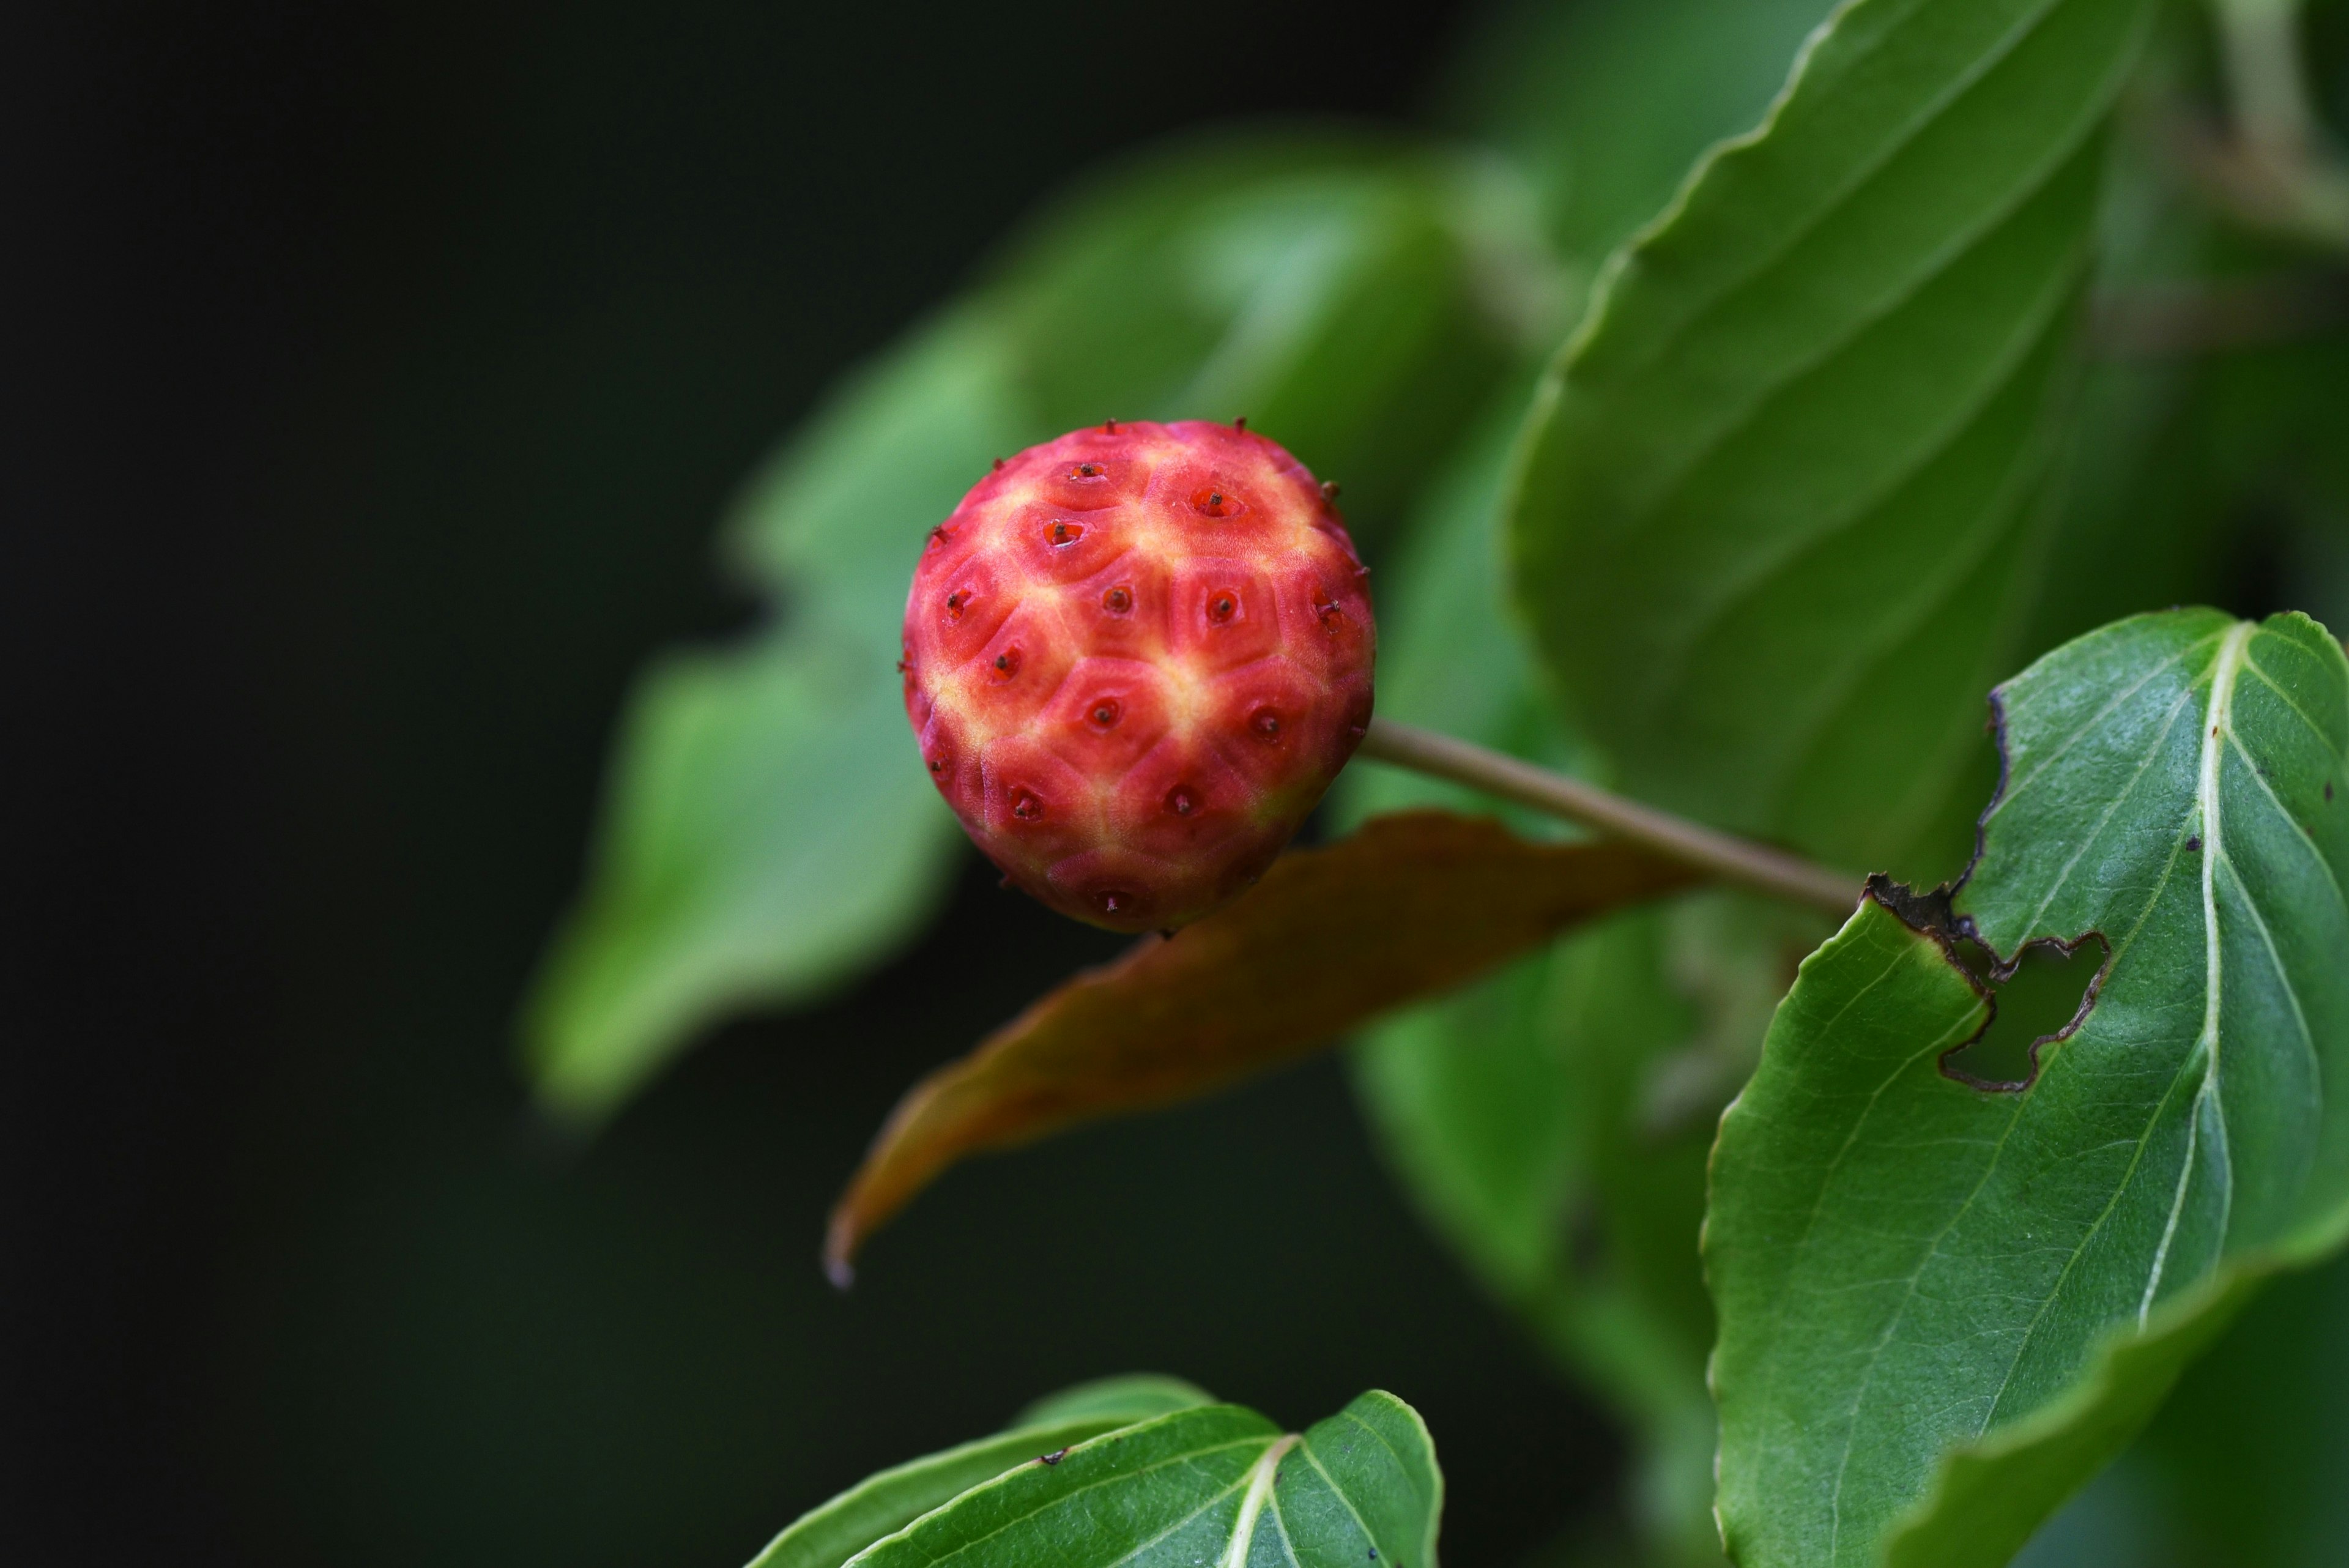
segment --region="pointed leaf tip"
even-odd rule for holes
[[[1465,982],[1572,924],[1696,884],[1698,872],[1621,842],[1532,845],[1489,820],[1423,810],[1374,819],[1349,840],[1286,855],[1246,897],[1169,939],[1148,938],[1120,961],[1077,975],[961,1059],[923,1079],[896,1106],[831,1218],[824,1255],[828,1271],[845,1271],[862,1242],[950,1165],[969,1153],[1014,1146],[1083,1122],[1180,1102],[1299,1056],[1391,1007]]]

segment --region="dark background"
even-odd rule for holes
[[[726,1030],[583,1153],[565,1158],[530,1137],[510,1042],[517,994],[577,876],[609,729],[630,672],[656,647],[745,620],[709,567],[709,532],[730,489],[832,379],[948,292],[1040,195],[1102,155],[1207,118],[1304,111],[1402,116],[1464,23],[1450,6],[1222,0],[1196,5],[0,5],[0,1561],[14,1563],[740,1563],[792,1515],[874,1468],[995,1427],[1026,1399],[1081,1376],[1163,1368],[1301,1425],[1376,1383],[1420,1405],[1446,1459],[1454,1568],[1511,1561],[1612,1492],[1612,1441],[1425,1237],[1380,1169],[1329,1062],[1177,1116],[1116,1126],[960,1170],[874,1246],[853,1295],[833,1295],[813,1265],[823,1210],[896,1092],[1104,943],[971,877],[922,950],[823,1011]]]

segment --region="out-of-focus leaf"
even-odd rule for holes
[[[1496,14],[1466,45],[1443,94],[1445,119],[1512,155],[1538,194],[1543,226],[1568,268],[1573,313],[1605,257],[1664,207],[1701,153],[1715,141],[1749,129],[1761,119],[1805,36],[1830,9],[1829,0],[1590,0],[1570,5],[1525,0]]]
[[[1707,1233],[1708,1269],[1723,1323],[1713,1376],[1723,1420],[1720,1511],[1741,1564],[1997,1564],[2149,1417],[2181,1369],[2271,1272],[2319,1257],[2349,1228],[2349,1098],[2328,1091],[2349,1069],[2349,660],[2323,629],[2296,614],[2253,625],[2204,610],[2136,617],[2065,646],[1999,690],[2008,774],[1984,822],[1982,853],[1951,908],[1882,891],[1808,961],[1773,1025],[1760,1071],[1722,1125]],[[1991,1004],[1948,945],[1958,931],[2011,961],[2033,944],[2086,944],[2108,953],[2085,1014],[2043,1049],[2028,1089],[1990,1092],[1945,1073],[1946,1056],[1983,1029]]]
[[[971,1568],[1197,1568],[1198,1563],[1290,1565],[1294,1568],[1363,1568],[1371,1563],[1433,1568],[1444,1486],[1432,1443],[1416,1412],[1391,1395],[1372,1391],[1301,1434],[1284,1435],[1266,1417],[1237,1406],[1212,1406],[1186,1410],[1078,1444],[1049,1461],[1026,1464],[968,1491],[852,1560],[869,1568],[922,1568],[949,1558]]]
[[[547,1104],[572,1120],[591,1121],[618,1106],[709,1021],[740,1006],[802,1001],[872,965],[933,909],[957,838],[917,765],[894,671],[905,589],[925,534],[999,456],[1102,417],[1250,417],[1319,468],[1347,482],[1350,515],[1375,524],[1546,322],[1550,274],[1525,201],[1498,165],[1383,139],[1318,133],[1225,140],[1166,154],[1112,175],[1037,223],[975,295],[853,380],[750,487],[725,532],[735,569],[781,599],[779,628],[740,652],[676,659],[643,684],[629,705],[585,898],[557,938],[526,1013],[527,1054]]]
[[[1856,0],[1816,35],[1764,126],[1711,156],[1662,220],[1622,253],[1531,417],[1512,526],[1520,595],[1580,719],[1614,756],[1631,792],[1728,827],[1785,838],[1828,859],[1899,866],[1941,820],[1979,734],[1978,694],[2009,658],[2031,590],[2075,307],[2090,259],[2108,109],[2146,32],[2149,0]]]
[[[543,1103],[567,1119],[590,1124],[624,1102],[714,1014],[751,1002],[788,1002],[815,994],[881,950],[930,909],[943,884],[958,831],[911,755],[894,667],[904,592],[923,533],[997,453],[1020,440],[1003,335],[984,316],[947,318],[851,387],[751,492],[750,507],[772,521],[764,547],[803,585],[780,627],[738,650],[673,655],[640,682],[623,722],[586,898],[558,935],[526,1014],[526,1044]]]
[[[1667,976],[1668,929],[1683,920],[1631,912],[1612,918],[1467,988],[1373,1023],[1356,1052],[1355,1083],[1382,1147],[1428,1219],[1494,1296],[1515,1312],[1559,1362],[1602,1396],[1639,1438],[1634,1514],[1657,1561],[1719,1562],[1710,1513],[1713,1416],[1702,1376],[1713,1328],[1694,1249],[1712,1117],[1701,1112],[1664,1129],[1651,1126],[1648,1106],[1675,1052],[1698,1045],[1699,1012]],[[1508,406],[1433,488],[1381,606],[1381,711],[1575,772],[1594,773],[1600,760],[1563,733],[1504,585],[1498,497],[1516,407]],[[1523,833],[1556,837],[1561,825],[1520,815],[1461,787],[1397,770],[1357,766],[1341,778],[1337,795],[1341,820],[1426,804],[1497,812]],[[1706,943],[1700,961],[1714,971],[1735,968],[1735,944]],[[1782,982],[1764,979],[1764,1018],[1750,1023],[1749,1057]]]
[[[1555,268],[1533,223],[1531,198],[1507,166],[1488,158],[1363,136],[1307,133],[1218,139],[1117,171],[1067,201],[1006,258],[997,287],[1013,324],[1024,391],[1055,430],[1115,418],[1231,418],[1238,414],[1283,442],[1322,478],[1343,482],[1350,521],[1381,531],[1506,370],[1551,347],[1561,331]]]
[[[1014,1426],[1027,1426],[1112,1417],[1131,1423],[1214,1402],[1212,1396],[1187,1381],[1162,1375],[1134,1374],[1103,1378],[1075,1386],[1038,1400],[1020,1412]]]
[[[1423,811],[1378,819],[1339,845],[1288,854],[1240,900],[1167,938],[1148,939],[1120,962],[1076,976],[964,1057],[924,1079],[898,1104],[832,1218],[826,1264],[840,1276],[862,1241],[947,1166],[970,1153],[1019,1144],[1078,1123],[1184,1100],[1312,1050],[1389,1007],[1467,981],[1578,921],[1692,885],[1697,874],[1628,844],[1533,845],[1488,821]]]
[[[2224,1568],[2252,1563],[2266,1568],[2330,1568],[2341,1561],[2349,1535],[2349,1259],[2336,1259],[2321,1268],[2277,1281],[2247,1308],[2224,1339],[2188,1372],[2137,1449],[2146,1490],[2160,1500],[2162,1523],[2178,1568]]]

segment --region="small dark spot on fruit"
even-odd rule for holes
[[[1105,434],[1113,435],[1117,432],[1118,421],[1112,418],[1105,421],[1103,428]]]
[[[928,547],[934,549],[943,545],[948,537],[948,532],[943,524],[936,525],[928,532]]]
[[[949,618],[959,619],[968,596],[964,590],[957,590],[948,595],[946,603],[946,607]]]
[[[1020,789],[1014,792],[1012,805],[1012,815],[1018,820],[1030,822],[1040,819],[1043,812],[1042,803],[1039,797],[1030,791]]]
[[[1106,729],[1113,725],[1120,716],[1121,711],[1119,703],[1112,700],[1104,700],[1094,706],[1090,715],[1093,723],[1102,728]]]
[[[2198,836],[2189,836],[2185,844],[2185,848],[2189,852],[2199,852],[2201,846],[2201,838]]]
[[[928,765],[929,771],[936,774],[942,774],[947,765],[947,759],[943,754],[930,760]]]
[[[910,672],[911,665],[907,659],[901,657],[895,663],[895,670],[901,674]]]
[[[997,457],[992,460],[993,470],[999,471],[1006,466],[1006,460],[1001,457]]]
[[[1112,614],[1123,615],[1131,610],[1133,598],[1129,589],[1123,586],[1111,587],[1104,595],[1102,600],[1103,607]]]
[[[1179,785],[1170,791],[1165,800],[1166,807],[1179,816],[1187,816],[1196,809],[1196,802],[1194,795],[1186,786]]]
[[[1210,621],[1218,625],[1229,623],[1237,610],[1237,597],[1226,591],[1212,597],[1208,605],[1208,614]]]
[[[1315,607],[1318,616],[1325,629],[1334,635],[1346,620],[1345,612],[1334,600],[1318,603]]]
[[[1085,529],[1082,524],[1061,520],[1051,523],[1048,531],[1048,536],[1051,545],[1061,546],[1071,544],[1081,538]]]
[[[1206,516],[1219,519],[1241,515],[1249,510],[1245,502],[1226,490],[1216,486],[1207,486],[1195,492],[1191,499],[1195,510]]]
[[[999,679],[1007,680],[1016,676],[1020,663],[1020,650],[1015,647],[1007,649],[997,657],[992,665]]]
[[[1340,493],[1340,485],[1335,481],[1324,481],[1320,486],[1320,493],[1325,503],[1334,502]]]
[[[1103,465],[1097,462],[1087,462],[1073,465],[1068,472],[1068,478],[1078,481],[1090,481],[1101,479],[1105,472]]]
[[[1252,728],[1257,735],[1268,742],[1277,741],[1281,732],[1281,722],[1277,712],[1268,707],[1257,711],[1252,716],[1250,722]]]

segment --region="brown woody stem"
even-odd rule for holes
[[[1357,753],[1366,758],[1444,779],[1642,846],[1745,889],[1815,907],[1840,919],[1849,916],[1861,892],[1863,877],[1838,873],[1796,856],[1701,826],[1498,752],[1414,726],[1374,717]]]

